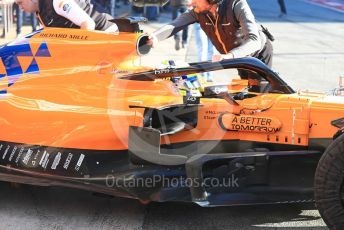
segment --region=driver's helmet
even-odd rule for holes
[[[203,93],[206,82],[204,78],[201,74],[195,73],[197,74],[191,74],[174,77],[171,80],[175,85],[179,92],[182,96],[190,96],[188,95],[197,96],[201,96],[201,91]],[[189,65],[188,63],[181,61],[168,60],[164,60],[160,66],[160,68],[179,68],[188,67]]]

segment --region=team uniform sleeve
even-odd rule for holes
[[[235,58],[239,58],[248,56],[260,50],[262,45],[261,37],[260,37],[258,25],[255,20],[255,18],[246,0],[240,0],[234,7],[234,12],[237,19],[242,29],[244,37],[244,42],[239,46],[230,51]]]
[[[85,22],[89,22],[94,23],[93,19],[73,0],[53,0],[54,11],[55,10],[57,14],[66,18],[71,21],[76,25],[81,26],[81,24]]]
[[[159,39],[157,40],[161,41],[168,38],[172,36],[178,32],[183,29],[187,26],[196,22],[197,20],[193,12],[194,11],[188,11],[182,14],[173,21],[170,23],[164,26],[158,30],[154,32],[154,35]]]

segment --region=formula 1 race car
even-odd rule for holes
[[[127,24],[116,34],[69,29],[46,28],[2,46],[0,52],[2,61],[0,65],[0,180],[5,181],[45,186],[60,186],[73,187],[111,195],[134,198],[144,201],[176,201],[193,202],[203,206],[211,206],[276,203],[312,202],[314,198],[324,220],[333,229],[344,228],[344,98],[320,93],[296,92],[273,71],[257,59],[247,58],[211,62],[193,63],[180,67],[170,64],[158,69],[138,65],[140,56],[149,53],[150,47],[146,46],[147,36],[139,32],[137,25],[138,19],[132,18],[115,22]],[[219,74],[221,78],[229,79],[237,69],[259,74],[264,80],[260,92],[256,93],[248,91],[247,80],[233,79],[228,84],[220,85],[209,83],[202,79],[205,74]]]

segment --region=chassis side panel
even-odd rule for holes
[[[32,146],[7,142],[0,142],[0,180],[47,186],[65,186],[88,190],[112,195],[157,201],[183,201],[194,202],[207,206],[232,205],[306,201],[312,201],[312,194],[313,176],[320,153],[306,151],[273,153],[257,153],[235,154],[225,159],[216,159],[211,157],[215,154],[209,154],[210,159],[201,163],[198,169],[202,176],[198,182],[211,181],[221,184],[205,184],[204,188],[211,196],[207,197],[208,204],[195,200],[191,191],[193,184],[188,184],[193,177],[188,174],[185,165],[175,166],[161,166],[148,163],[133,163],[127,151],[98,151],[56,148],[41,146]],[[237,164],[243,167],[236,168]],[[290,171],[290,167],[294,168]]]

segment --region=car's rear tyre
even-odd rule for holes
[[[344,135],[341,135],[329,146],[323,155],[319,162],[316,170],[314,187],[316,204],[323,219],[330,229],[344,229]]]

